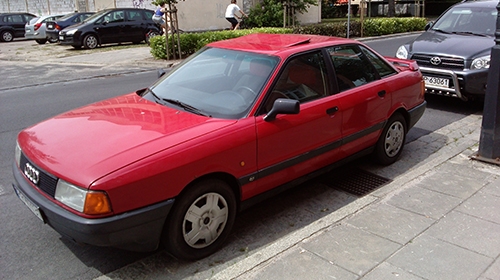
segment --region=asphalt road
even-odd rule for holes
[[[156,78],[156,67],[138,67],[129,69],[83,65],[43,63],[43,59],[35,62],[27,61],[0,60],[0,77],[18,78],[14,87],[6,79],[0,80],[0,234],[0,279],[90,279],[111,273],[131,263],[142,262],[149,267],[148,275],[136,275],[138,277],[182,279],[195,273],[215,271],[226,262],[233,263],[244,256],[247,251],[267,244],[356,200],[355,196],[322,186],[311,181],[291,191],[251,208],[240,215],[227,245],[219,252],[203,260],[192,263],[181,262],[173,259],[161,250],[150,253],[134,253],[111,248],[100,248],[76,244],[62,237],[48,226],[42,224],[16,197],[11,186],[13,179],[11,171],[16,134],[23,128],[57,114],[89,103],[132,91],[150,85]],[[421,120],[410,132],[407,140],[411,141],[481,109],[481,104],[468,104],[459,100],[431,96],[427,98],[428,109]],[[366,43],[383,55],[392,56],[400,44],[410,40],[407,36],[381,40],[371,40]],[[44,75],[47,83],[31,83],[38,75]],[[103,73],[96,78],[88,78],[87,73]],[[8,52],[0,43],[0,54]],[[66,72],[73,78],[64,78]],[[30,47],[33,42],[24,42]],[[58,46],[41,46],[45,48]]]

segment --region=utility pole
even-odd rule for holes
[[[492,47],[491,52],[491,57],[486,89],[483,113],[481,132],[478,152],[471,158],[494,164],[500,165],[500,78],[500,1],[497,7],[497,16],[495,38],[495,46]]]

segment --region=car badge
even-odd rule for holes
[[[430,60],[430,62],[432,65],[436,65],[436,66],[440,64],[441,64],[441,60],[440,57],[434,56],[436,57],[432,57]]]
[[[38,185],[40,178],[40,174],[38,170],[29,163],[26,163],[25,167],[24,168],[24,173],[26,176],[33,184]]]

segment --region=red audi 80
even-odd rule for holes
[[[395,162],[401,154],[407,133],[423,115],[426,105],[422,75],[415,61],[383,57],[356,40],[309,35],[253,34],[238,38],[211,43],[182,62],[148,88],[99,102],[58,115],[21,131],[18,136],[13,171],[15,179],[13,186],[18,196],[38,218],[61,234],[79,242],[100,246],[110,246],[138,251],[151,251],[163,244],[169,253],[178,258],[192,260],[206,257],[222,247],[234,223],[237,212],[269,196],[321,173],[328,171],[349,160],[370,154],[380,163],[386,165]]]

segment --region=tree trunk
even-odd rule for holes
[[[388,17],[394,17],[395,15],[395,0],[388,0]]]

